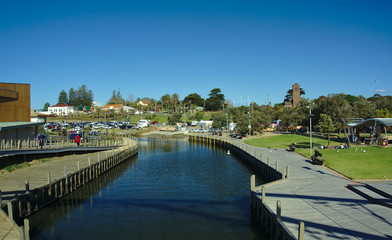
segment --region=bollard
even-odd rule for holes
[[[13,210],[12,203],[13,202],[9,201],[7,203],[8,214],[9,218],[13,220]]]
[[[89,156],[88,159],[89,166],[91,166],[91,158]],[[98,155],[98,160],[99,158],[99,153]]]
[[[265,188],[263,185],[261,192],[262,190],[262,201],[264,204],[265,200]]]
[[[277,216],[277,220],[280,221],[281,219],[281,202],[279,199],[277,202],[277,211],[276,209]]]
[[[49,184],[51,183],[51,176],[50,172],[47,172],[48,185]]]
[[[267,157],[267,165],[270,166],[270,157]]]
[[[29,232],[30,228],[29,223],[29,221],[26,217],[24,220],[24,236],[25,238],[23,239],[28,240],[30,239]]]
[[[289,178],[289,166],[286,166],[286,178]]]
[[[282,179],[285,179],[286,175],[286,168],[283,168],[282,177]]]
[[[304,223],[302,220],[299,224],[298,239],[299,240],[303,240],[304,238],[304,226],[305,228]]]
[[[278,171],[278,161],[276,161],[276,171]]]
[[[25,183],[26,193],[29,193],[29,181],[27,180],[25,180]]]
[[[255,175],[251,175],[250,189],[253,193],[255,190]]]
[[[64,166],[64,173],[66,184],[68,184],[68,179],[67,174],[68,176],[67,172],[67,168],[68,167]]]
[[[105,151],[106,156],[106,160],[108,157],[108,153],[109,152]]]
[[[77,168],[79,172],[80,170],[80,161],[77,162]]]

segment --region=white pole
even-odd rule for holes
[[[309,117],[310,115],[310,156],[312,156],[312,128],[311,113],[311,104],[309,107],[310,113]]]

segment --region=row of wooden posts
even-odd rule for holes
[[[52,181],[50,172],[47,173],[48,184],[30,191],[29,183],[26,179],[25,184],[26,193],[2,205],[1,192],[0,190],[0,204],[10,219],[18,223],[24,222],[20,228],[22,239],[29,239],[29,224],[27,216],[58,199],[68,194],[92,180],[98,177],[105,172],[132,156],[138,153],[138,148],[137,144],[131,147],[129,146],[122,151],[113,149],[110,155],[106,150],[106,156],[104,159],[100,159],[100,155],[98,153],[98,161],[93,165],[89,156],[88,160],[88,166],[84,168],[80,168],[80,164],[79,160],[77,163],[78,170],[73,173],[68,173],[66,165],[64,168],[64,176],[63,178]]]
[[[248,163],[251,167],[255,169],[258,174],[270,182],[279,181],[283,180],[289,177],[289,166],[280,167],[278,161],[275,161],[275,166],[271,166],[271,160],[269,156],[264,161],[262,152],[259,154],[248,145],[230,138],[204,134],[190,134],[189,140],[198,142],[214,146],[220,146],[236,154],[244,161]],[[300,221],[299,226],[298,237],[294,236],[281,221],[281,202],[277,201],[277,209],[275,214],[265,202],[265,188],[261,185],[261,198],[258,195],[256,189],[260,189],[260,187],[255,187],[255,175],[251,175],[251,207],[256,216],[258,222],[260,222],[260,227],[266,230],[267,235],[271,239],[291,240],[296,239],[303,240],[304,232],[304,223]]]
[[[0,150],[24,150],[35,149],[40,148],[40,142],[36,139],[31,139],[2,139],[0,142]],[[88,140],[82,140],[80,144],[83,147],[99,147],[114,146],[118,146],[122,145],[122,139],[90,139]],[[58,148],[71,147],[75,147],[76,145],[72,139],[66,138],[60,138],[56,137],[56,138],[49,137],[44,142],[43,148]]]

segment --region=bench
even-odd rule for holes
[[[295,144],[294,143],[289,146],[289,151],[294,152],[295,150]]]
[[[318,157],[312,156],[311,159],[313,164],[319,165],[323,166],[321,165],[324,165],[325,159],[320,158]]]

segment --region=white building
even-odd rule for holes
[[[54,114],[58,116],[66,116],[70,114],[74,113],[74,108],[65,104],[56,104],[56,105],[49,107],[48,110],[49,113]]]

